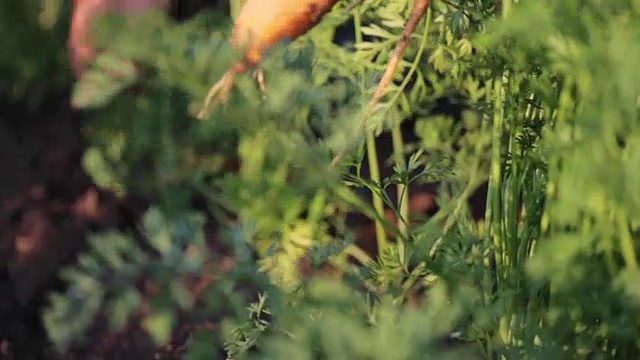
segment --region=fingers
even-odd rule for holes
[[[166,10],[169,4],[169,0],[73,0],[73,10],[68,40],[70,62],[74,73],[78,78],[82,75],[86,69],[87,65],[95,59],[96,55],[92,33],[92,26],[100,16],[110,11],[115,11],[127,15],[131,15],[140,14],[153,9],[161,9]]]

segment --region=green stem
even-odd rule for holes
[[[508,150],[510,161],[510,165],[508,177],[506,180],[504,198],[504,211],[506,216],[505,223],[505,260],[509,267],[509,271],[515,274],[515,279],[519,279],[518,273],[523,268],[519,260],[524,260],[519,256],[520,242],[519,234],[520,212],[522,208],[521,198],[520,194],[527,194],[528,192],[523,189],[522,172],[526,170],[526,165],[520,163],[526,160],[521,157],[522,151],[518,135],[523,125],[523,121],[519,111],[510,117],[511,120],[508,126],[509,133],[508,146]],[[520,79],[513,76],[510,80],[509,93],[513,96],[520,96]],[[526,117],[531,113],[531,109],[526,109],[524,116]]]
[[[625,261],[627,267],[631,270],[637,270],[638,268],[637,257],[634,246],[632,237],[629,230],[629,226],[626,212],[623,208],[619,208],[616,215],[616,219],[618,230],[620,233],[620,241],[621,245],[622,255]]]
[[[410,220],[410,200],[408,183],[400,182],[397,186],[397,195],[399,212],[398,225],[399,232],[406,238],[408,237],[408,224]],[[404,153],[404,143],[401,130],[401,121],[397,121],[392,128],[392,135],[394,159],[396,164],[403,169],[407,169]],[[399,253],[404,255],[404,245],[400,238],[397,241],[399,247],[400,245]]]
[[[381,183],[379,165],[375,140],[375,129],[366,128],[366,144],[371,180],[380,187]],[[376,239],[378,247],[378,252],[380,255],[387,245],[387,239],[383,224],[379,220],[375,220],[375,225]],[[360,10],[354,11],[354,22],[356,41],[357,45],[363,43],[362,28],[362,18]],[[384,218],[384,203],[382,197],[372,191],[373,201],[373,207],[379,218]],[[360,94],[366,94],[365,73],[365,69],[361,65],[359,70],[360,76]]]
[[[494,117],[492,133],[492,154],[489,184],[489,199],[491,210],[491,221],[489,229],[489,234],[493,240],[494,252],[496,267],[495,273],[497,275],[495,280],[498,286],[498,293],[503,285],[503,279],[506,270],[504,265],[505,261],[504,256],[504,232],[502,218],[502,168],[501,145],[503,134],[504,112],[504,92],[503,79],[497,79],[494,86]],[[501,316],[499,323],[499,332],[501,340],[504,344],[508,344],[510,336],[509,329],[509,321],[505,316]]]
[[[498,79],[495,83],[493,92],[494,96],[494,114],[492,134],[492,154],[488,196],[488,212],[490,215],[490,229],[489,233],[493,240],[497,270],[499,273],[503,263],[502,214],[502,172],[501,145],[503,134],[503,121],[504,115],[503,100],[504,92],[502,80]]]
[[[230,9],[231,15],[233,19],[237,18],[238,15],[243,4],[246,0],[230,0]]]
[[[384,230],[390,232],[393,236],[400,237],[402,236],[394,225],[369,206],[363,199],[354,193],[347,187],[343,186],[335,189],[336,196],[360,212],[365,216],[372,220],[380,223]]]
[[[496,281],[496,271],[493,267],[491,261],[491,252],[486,251],[483,260],[485,266],[484,269],[483,294],[484,306],[488,306],[492,301],[494,296],[493,291],[494,285]],[[491,235],[491,227],[493,216],[493,207],[491,207],[494,190],[493,192],[494,181],[490,173],[489,178],[489,183],[487,195],[486,208],[485,206],[484,233],[486,239],[490,239]],[[492,120],[487,113],[483,117],[483,133],[489,127],[493,126]],[[491,86],[487,86],[486,98],[491,99],[493,95]],[[490,352],[492,351],[488,348]]]
[[[377,149],[375,141],[375,134],[373,129],[366,129],[366,143],[368,160],[371,180],[378,186],[381,186],[381,179],[379,167],[379,163],[377,153]],[[387,238],[382,223],[376,220],[375,225],[376,239],[378,247],[378,252],[380,255],[387,245]],[[376,192],[372,190],[373,200],[373,206],[375,211],[380,217],[384,217],[384,199]]]
[[[507,18],[510,13],[512,12],[513,4],[512,0],[503,0],[502,3],[502,12],[503,18]]]
[[[391,99],[390,104],[395,105],[414,74],[417,70],[428,42],[428,37],[432,16],[431,7],[427,8],[425,25],[420,46],[408,73],[403,80],[398,90]],[[406,238],[408,234],[408,223],[410,220],[410,208],[409,203],[410,197],[408,184],[400,183],[397,188],[398,205],[400,217],[398,221],[398,226],[401,234]],[[404,144],[401,129],[401,122],[399,121],[392,127],[392,136],[394,156],[395,163],[406,169],[406,160],[404,154]]]
[[[365,251],[357,245],[351,244],[345,248],[345,253],[353,257],[357,260],[362,264],[367,264],[373,261]]]
[[[438,237],[438,238],[431,247],[429,251],[429,258],[434,259],[438,249],[442,243],[447,233],[452,229],[461,213],[467,204],[469,199],[477,189],[482,182],[479,173],[479,166],[477,163],[473,168],[468,184],[458,198],[455,207],[445,221],[442,230],[442,235]]]
[[[573,79],[568,76],[561,85],[560,93],[558,95],[559,102],[558,107],[554,113],[550,114],[547,125],[549,131],[553,131],[558,128],[564,126],[570,126],[568,122],[573,110],[574,106],[571,92],[574,85]],[[557,185],[555,180],[558,176],[560,170],[559,163],[559,154],[554,154],[548,161],[548,179],[545,194],[547,200],[544,207],[541,222],[541,232],[542,236],[548,236],[552,230],[551,217],[552,219],[551,206],[551,202],[555,199],[557,191]]]
[[[502,205],[504,202],[502,191],[503,186],[502,161],[502,140],[504,131],[505,111],[505,103],[506,93],[505,86],[508,82],[508,72],[505,71],[501,79],[496,80],[494,92],[494,119],[492,135],[492,155],[490,179],[490,188],[492,192],[491,198],[493,210],[493,217],[491,225],[491,233],[493,237],[495,249],[496,267],[498,286],[499,293],[501,286],[505,286],[504,281],[507,270],[505,266],[505,230],[503,220],[503,209]],[[510,317],[508,313],[499,318],[499,333],[501,341],[505,345],[510,344],[512,335],[511,332]],[[506,19],[511,12],[512,8],[512,4],[511,0],[503,0],[503,19]]]

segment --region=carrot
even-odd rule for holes
[[[212,106],[218,95],[223,101],[232,87],[236,76],[259,64],[262,60],[266,52],[279,42],[287,38],[293,40],[304,34],[320,22],[323,16],[331,10],[338,0],[247,0],[243,5],[235,21],[231,37],[231,41],[234,46],[244,52],[245,56],[223,75],[219,82],[212,87],[207,95],[202,110],[198,113],[198,118],[203,119],[208,117]]]
[[[233,85],[236,76],[260,64],[266,52],[279,42],[287,38],[293,40],[304,34],[320,22],[324,15],[331,10],[338,0],[247,0],[242,6],[234,24],[231,39],[233,46],[244,51],[244,58],[234,64],[210,90],[205,99],[202,110],[198,113],[198,118],[202,119],[207,117],[216,98],[225,99]],[[108,11],[117,11],[123,13],[138,13],[155,8],[167,9],[169,0],[73,0],[74,11],[69,39],[69,44],[74,71],[78,77],[84,72],[86,64],[95,58],[96,54],[90,39],[90,25],[94,22],[96,17]],[[370,103],[369,109],[373,109],[385,93],[395,73],[406,48],[407,42],[427,8],[430,0],[415,0],[414,8],[392,57]],[[350,9],[362,3],[365,0],[356,0]]]
[[[235,71],[247,71],[242,67],[247,65],[256,66],[262,59],[264,52],[285,38],[294,39],[302,35],[319,23],[323,16],[331,10],[338,0],[248,0],[242,7],[234,25],[232,36],[232,42],[235,46],[246,50],[246,58],[243,64]]]

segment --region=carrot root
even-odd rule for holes
[[[412,11],[403,29],[401,38],[398,42],[372,97],[367,108],[367,112],[372,112],[386,93],[390,84],[391,84],[406,50],[410,38],[415,31],[419,23],[424,16],[429,6],[429,0],[415,0]],[[200,120],[208,118],[213,107],[219,102],[225,102],[234,84],[235,78],[238,74],[246,71],[249,65],[257,65],[262,57],[262,48],[254,46],[253,51],[249,51],[248,56],[255,52],[257,54],[253,60],[250,55],[249,64],[244,61],[240,62],[226,73],[209,91],[200,111],[197,116]],[[315,15],[313,20],[304,25],[296,24],[295,32],[290,34],[282,29],[278,29],[277,34],[268,40],[261,39],[263,44],[269,47],[285,35],[293,35],[294,38],[302,34],[318,22],[323,15],[335,4],[338,0],[315,0],[322,4],[322,9]],[[257,79],[264,97],[264,75],[259,73]],[[338,156],[332,161],[332,165],[338,165],[340,156]],[[241,22],[237,22],[235,31],[240,27]],[[357,0],[354,4],[359,4],[363,1]],[[234,37],[237,43],[239,38]]]
[[[263,69],[262,68],[258,68],[255,73],[256,81],[260,90],[262,97],[263,100],[267,99],[266,98],[266,89],[265,74]]]
[[[279,42],[286,38],[293,40],[304,34],[320,22],[339,0],[248,0],[242,6],[236,19],[230,39],[233,46],[244,51],[244,58],[236,63],[210,90],[197,117],[201,119],[207,118],[215,105],[220,102],[224,102],[233,85],[236,76],[258,66],[261,62],[265,53]],[[264,98],[265,97],[263,73],[259,72],[256,80]]]
[[[236,71],[231,70],[226,72],[218,82],[212,86],[206,96],[202,107],[197,116],[198,119],[203,120],[209,118],[212,109],[217,103],[226,101],[234,84],[237,73]]]

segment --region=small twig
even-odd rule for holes
[[[464,206],[468,204],[468,199],[472,196],[474,192],[482,182],[477,178],[479,169],[477,164],[473,170],[470,181],[467,185],[458,199],[455,207],[446,219],[440,235],[431,247],[429,251],[429,258],[434,259],[437,252],[448,232],[452,230],[457,221],[460,214],[464,209]]]
[[[345,12],[349,13],[357,7],[363,4],[366,0],[357,0],[353,2],[346,7]]]
[[[262,68],[258,68],[255,73],[256,80],[260,91],[261,92],[261,96],[263,101],[266,100],[266,83],[264,70]]]
[[[238,74],[236,70],[233,69],[226,72],[218,82],[212,86],[206,96],[201,109],[197,115],[197,118],[201,120],[208,118],[214,106],[218,103],[224,103],[228,98],[230,92],[234,85],[235,79]],[[264,72],[262,68],[259,68],[253,73],[261,93],[262,100],[266,100],[266,85]]]
[[[429,0],[415,0],[414,6],[404,27],[401,38],[398,42],[388,63],[385,71],[379,83],[369,104],[368,110],[372,112],[386,92],[393,79],[400,63],[403,58],[411,36],[415,31],[419,22],[424,16],[429,5]]]
[[[367,115],[371,115],[382,98],[386,93],[393,79],[401,61],[403,58],[411,36],[415,31],[420,21],[424,16],[429,6],[429,0],[415,0],[414,6],[406,23],[403,29],[402,34],[387,65],[384,73],[376,88],[374,94],[367,107]],[[333,158],[331,163],[331,167],[338,166],[342,157],[342,153],[340,153]],[[361,3],[361,0],[357,0],[354,7]]]
[[[211,87],[205,98],[202,108],[197,115],[197,118],[201,120],[208,118],[212,109],[217,102],[224,102],[227,98],[231,89],[232,89],[237,73],[233,70],[228,70],[222,77],[218,82]]]

